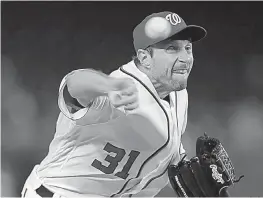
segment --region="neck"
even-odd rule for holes
[[[147,71],[147,70],[144,69],[146,68],[139,66],[141,65],[136,65],[139,70],[148,76],[148,77],[152,83],[154,87],[155,88],[157,93],[161,99],[163,99],[167,96],[168,96],[171,91],[166,88],[163,84],[153,78]]]
[[[167,88],[163,86],[164,85],[154,79],[151,79],[150,77],[150,79],[158,94],[161,99],[163,99],[170,94],[171,91],[169,90],[167,90]]]

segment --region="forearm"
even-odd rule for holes
[[[84,70],[79,70],[72,73],[67,77],[66,82],[68,89],[70,95],[74,98],[79,99],[77,100],[81,102],[81,104],[86,106],[88,104],[97,97],[105,95],[107,95],[109,91],[115,90],[114,89],[114,87],[112,78],[105,74],[101,72],[93,70],[94,69],[86,69]]]

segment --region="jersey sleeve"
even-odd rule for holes
[[[186,153],[185,149],[184,148],[183,143],[181,142],[179,150],[179,154],[182,155]]]
[[[66,75],[62,80],[59,88],[58,105],[61,112],[68,118],[72,120],[77,122],[79,124],[84,125],[91,124],[95,124],[99,123],[106,122],[111,119],[113,119],[119,116],[120,115],[119,110],[116,109],[110,102],[108,97],[106,96],[101,96],[96,98],[86,107],[82,106],[78,101],[78,100],[74,98],[70,95],[68,91],[66,82],[69,75],[70,75],[77,71],[85,71],[85,69],[78,69],[80,70],[75,70]]]
[[[187,124],[188,116],[188,103],[187,106],[185,110],[184,121],[183,120],[182,134],[185,132]]]
[[[65,76],[62,80],[59,87],[58,101],[58,105],[60,110],[64,115],[70,119],[75,120],[82,118],[88,111],[89,107],[84,107],[79,104],[76,99],[72,98],[68,93],[66,81],[68,77],[69,76],[75,72],[81,70],[74,70]]]
[[[182,136],[184,132],[185,132],[187,124],[188,116],[188,93],[186,89],[184,89],[182,95],[183,95],[184,105],[184,115],[182,128],[181,133]]]
[[[185,99],[185,111],[184,118],[181,135],[183,135],[186,129],[188,117],[188,94],[186,88],[185,90],[185,94],[184,92],[185,96],[184,95]],[[180,149],[179,151],[180,155],[182,155],[186,153],[186,152],[183,145],[182,140],[181,141]]]
[[[182,141],[182,137],[186,129],[188,117],[188,94],[186,89],[185,89],[181,91],[180,92],[180,96],[183,102],[182,105],[183,103],[183,120],[181,132],[181,141],[179,149],[179,154],[182,155],[186,153],[186,152],[183,145]]]

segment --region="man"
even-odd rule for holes
[[[205,29],[199,26],[187,26],[183,20],[177,14],[170,12],[160,12],[148,16],[134,29],[133,36],[136,55],[135,59],[112,72],[109,76],[101,72],[90,69],[83,69],[74,71],[65,76],[60,84],[58,102],[61,112],[58,119],[54,138],[50,145],[48,155],[40,164],[36,165],[26,182],[22,193],[23,197],[41,197],[45,196],[62,197],[81,197],[96,196],[109,197],[146,196],[153,197],[164,187],[168,184],[167,167],[170,163],[178,164],[184,151],[181,141],[181,137],[186,127],[187,119],[188,96],[186,90],[188,77],[193,65],[192,43],[201,39],[206,35]]]

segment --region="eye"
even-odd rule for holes
[[[167,53],[171,53],[176,52],[180,50],[178,47],[172,46],[170,46],[166,48]]]
[[[189,45],[185,46],[185,48],[186,50],[191,52],[192,50],[192,46],[190,45]]]

